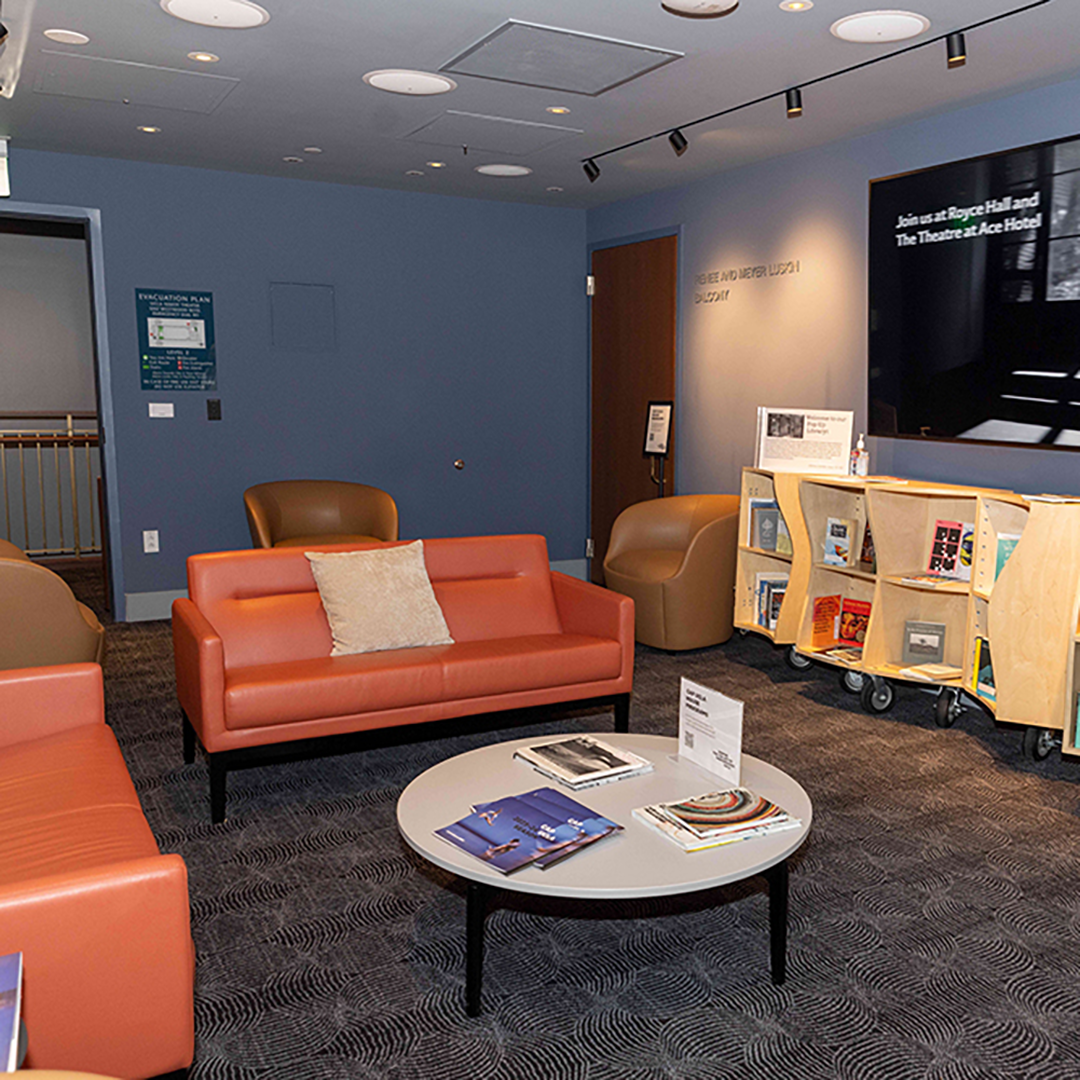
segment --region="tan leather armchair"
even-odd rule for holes
[[[739,507],[738,495],[687,495],[656,499],[633,505],[622,512],[614,523],[604,565],[605,582],[610,589],[635,599],[635,640],[653,647],[673,651],[705,647],[728,641],[733,631],[734,593]]]
[[[393,497],[378,488],[358,483],[322,480],[293,480],[264,483],[249,488],[243,495],[253,547],[264,548],[361,542],[394,541],[398,539],[398,513]]]
[[[18,548],[5,541],[0,543],[0,670],[84,662],[102,663],[105,639],[104,628],[91,610],[76,600],[69,586],[54,572],[32,561]]]

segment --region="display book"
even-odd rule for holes
[[[835,659],[850,661],[857,658],[854,654],[861,655],[865,641],[872,609],[872,602],[849,597],[837,593],[815,597],[812,603],[811,620],[811,649]]]
[[[923,573],[909,575],[902,578],[903,583],[933,588],[951,582],[966,583],[971,582],[975,537],[975,524],[937,519],[934,525],[929,552]]]
[[[800,827],[802,822],[773,802],[743,787],[709,793],[674,802],[654,804],[633,809],[633,816],[645,824],[658,831],[688,852],[700,850],[773,834]]]
[[[978,698],[991,702],[996,701],[996,691],[989,639],[983,636],[978,635],[974,638],[973,647],[973,657],[971,683],[971,688]]]
[[[519,748],[514,753],[514,757],[526,762],[543,775],[577,791],[594,786],[641,775],[654,769],[651,762],[622,748],[618,748],[592,736],[575,735]]]
[[[0,1071],[13,1072],[18,1068],[18,1050],[21,1004],[23,956],[21,952],[0,956],[0,1066]]]
[[[747,539],[750,546],[763,551],[774,552],[780,555],[790,556],[793,552],[791,537],[785,520],[776,500],[765,498],[751,498],[749,506],[749,521],[750,533]]]
[[[546,787],[478,804],[462,819],[435,831],[435,835],[503,874],[509,874],[528,866],[546,869],[588,846],[622,830],[623,826],[593,811],[553,788]]]

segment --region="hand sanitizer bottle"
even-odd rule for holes
[[[869,451],[865,448],[864,436],[861,432],[857,441],[856,449],[852,452],[853,467],[853,474],[860,476],[867,477],[869,470]]]

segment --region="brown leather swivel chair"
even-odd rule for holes
[[[54,572],[28,558],[22,550],[0,539],[0,670],[84,662],[102,663],[105,639],[104,628],[91,610],[76,600],[69,586]]]
[[[321,480],[291,480],[257,484],[245,491],[244,500],[253,547],[260,548],[398,540],[398,516],[396,504],[390,495],[376,487],[350,482]]]
[[[733,633],[734,589],[740,497],[732,495],[687,495],[655,499],[628,507],[616,518],[604,563],[605,582],[610,589],[635,599],[635,640],[653,647],[676,652],[719,644],[729,639]]]

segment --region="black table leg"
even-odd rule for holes
[[[774,985],[783,985],[786,975],[786,955],[788,904],[788,865],[786,859],[764,872],[769,888],[770,924],[771,975]]]
[[[467,884],[466,941],[466,1014],[471,1017],[477,1017],[481,1010],[481,999],[485,920],[492,888],[484,884],[469,880]]]

